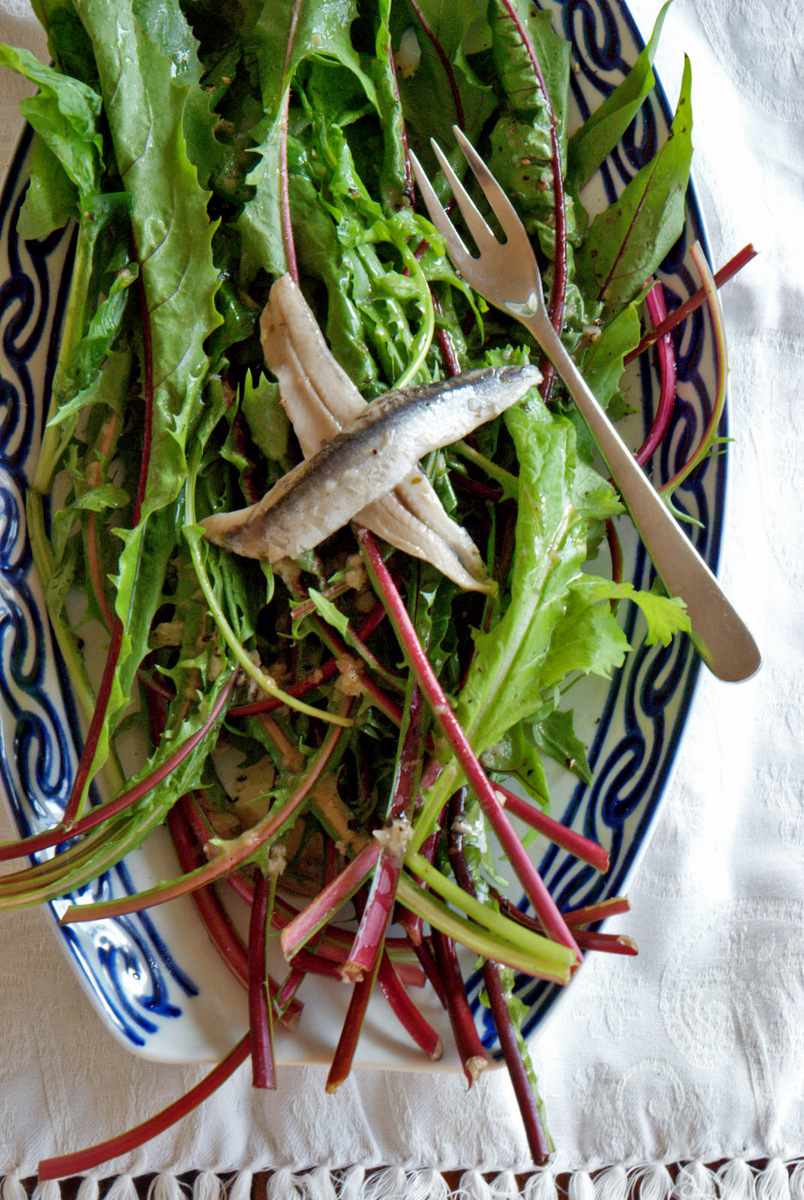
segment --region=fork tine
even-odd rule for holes
[[[409,156],[415,177],[432,223],[444,239],[448,250],[455,266],[460,271],[463,263],[471,261],[471,255],[438,198],[427,175],[413,151],[411,149]]]
[[[471,143],[459,127],[455,124],[452,131],[465,156],[468,163],[499,222],[501,227],[509,239],[527,238],[527,233],[509,198]]]
[[[492,249],[498,244],[496,237],[489,227],[451,166],[446,156],[436,141],[431,138],[431,144],[458,206],[470,232],[479,250]]]

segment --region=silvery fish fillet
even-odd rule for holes
[[[302,293],[289,275],[283,275],[274,284],[261,318],[261,337],[265,361],[278,380],[282,399],[306,458],[314,454],[365,409],[367,403],[333,355]],[[493,588],[481,556],[468,533],[447,515],[433,487],[418,469],[406,479],[355,515],[358,521],[398,549],[429,562],[466,590],[489,591]]]
[[[508,366],[467,372],[444,382],[388,392],[372,403],[341,432],[314,455],[285,475],[258,503],[240,511],[212,516],[202,522],[207,538],[244,556],[275,562],[283,558],[296,558],[329,536],[406,477],[421,457],[461,438],[503,412],[540,381],[540,372],[534,366]]]

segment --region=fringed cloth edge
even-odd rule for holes
[[[138,1178],[122,1175],[111,1178],[93,1177],[43,1183],[9,1174],[0,1180],[0,1200],[804,1200],[804,1158],[789,1160],[777,1158],[756,1163],[734,1158],[711,1165],[694,1162],[679,1164],[647,1163],[629,1167],[611,1166],[595,1172],[579,1171],[556,1174],[548,1167],[525,1172],[439,1171],[435,1169],[373,1168],[350,1167],[338,1170],[318,1167],[303,1171],[286,1168],[253,1172],[161,1174]]]

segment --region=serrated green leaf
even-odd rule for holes
[[[636,590],[630,582],[623,581],[618,583],[604,578],[587,577],[578,585],[578,591],[583,594],[586,600],[593,603],[607,602],[613,600],[626,599],[636,604],[641,610],[646,619],[648,627],[646,642],[651,645],[657,642],[664,646],[668,645],[676,633],[690,631],[690,621],[683,601],[678,597],[669,597],[661,591]]]
[[[555,709],[543,718],[535,722],[531,728],[531,735],[542,752],[546,754],[587,783],[591,783],[592,777],[584,745],[576,735],[574,727],[574,710]]]

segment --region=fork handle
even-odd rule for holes
[[[533,334],[566,384],[579,410],[585,419],[668,593],[684,600],[691,623],[691,636],[703,660],[715,675],[725,681],[737,682],[750,678],[761,666],[761,656],[752,635],[724,593],[716,578],[672,515],[637,462],[588,386],[545,315],[518,318]]]

